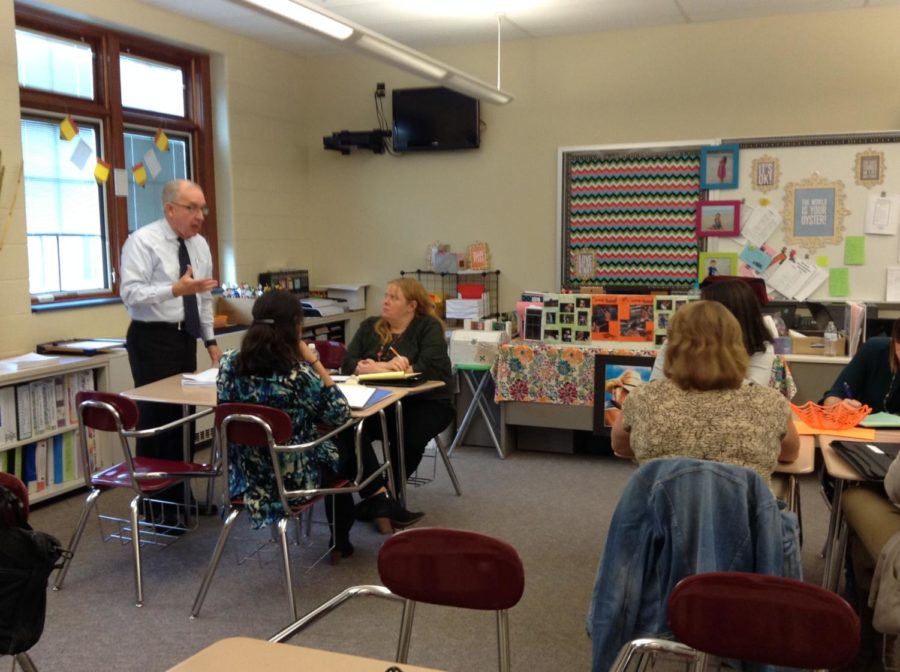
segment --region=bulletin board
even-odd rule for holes
[[[561,208],[558,262],[562,287],[620,284],[678,287],[689,286],[710,266],[711,259],[739,274],[770,279],[772,271],[804,267],[815,286],[802,298],[812,300],[900,301],[900,131],[878,133],[729,139],[620,151],[561,150]],[[727,222],[723,230],[702,232],[696,221],[698,211],[734,213],[742,222],[730,232]],[[741,235],[751,215],[755,221],[767,220],[770,227],[764,241],[746,239]],[[769,286],[772,298],[788,298]]]
[[[887,301],[887,269],[900,267],[900,247],[898,235],[900,220],[900,132],[723,140],[723,144],[736,144],[739,148],[738,185],[733,189],[709,190],[709,200],[739,200],[743,205],[743,223],[757,208],[769,208],[781,220],[765,243],[769,254],[815,267],[825,279],[807,298],[814,300],[842,300]],[[743,238],[718,237],[709,241],[709,249],[717,252],[738,254],[741,274],[750,274],[740,255],[747,257]]]

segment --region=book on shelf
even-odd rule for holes
[[[11,386],[0,388],[0,445],[16,442],[18,436],[16,410],[16,405],[15,388]]]
[[[30,439],[33,433],[32,428],[32,399],[30,387],[27,383],[15,386],[16,406],[17,430],[18,440]]]

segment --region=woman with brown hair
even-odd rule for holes
[[[686,457],[734,464],[754,470],[768,482],[778,461],[792,462],[798,454],[799,438],[791,418],[790,404],[773,388],[743,384],[749,358],[743,342],[741,327],[736,318],[719,302],[700,300],[681,307],[671,321],[664,370],[666,377],[634,389],[624,402],[622,412],[612,428],[612,446],[616,455],[642,462],[655,458]]]
[[[452,370],[447,347],[444,324],[436,314],[433,303],[421,283],[411,277],[401,277],[389,282],[385,293],[380,317],[370,317],[363,322],[349,345],[342,366],[343,374],[360,374],[397,371],[422,373],[424,379],[442,381],[446,385],[428,392],[403,398],[403,423],[405,474],[399,473],[399,460],[392,458],[395,479],[406,479],[418,466],[427,443],[449,425],[454,415],[452,403]],[[367,520],[380,517],[386,505],[377,498],[371,497],[357,505],[357,518]],[[396,422],[393,416],[393,407],[387,408],[391,450],[397,445]],[[382,438],[368,422],[365,429],[368,441]],[[392,520],[395,526],[406,524],[405,515],[403,520]],[[407,516],[421,518],[422,514],[406,512]]]

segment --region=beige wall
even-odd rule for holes
[[[461,250],[476,239],[488,243],[501,274],[501,309],[509,308],[520,290],[554,288],[558,147],[782,134],[870,131],[897,128],[900,93],[895,73],[900,51],[893,26],[900,25],[900,7],[506,43],[503,48],[503,86],[517,97],[505,108],[484,104],[482,146],[478,151],[390,157],[359,151],[347,156],[322,150],[322,136],[341,129],[362,130],[376,127],[372,96],[376,82],[385,82],[389,89],[428,84],[384,64],[344,55],[303,60],[129,0],[59,0],[53,4],[213,53],[216,136],[217,202],[223,280],[252,280],[259,271],[283,267],[309,268],[313,282],[371,282],[369,307],[375,310],[386,279],[424,265],[427,245],[438,240]],[[25,351],[38,341],[71,336],[122,336],[127,322],[122,306],[31,315],[28,303],[24,215],[20,194],[0,257],[0,356]],[[20,154],[12,7],[0,2],[0,150],[8,169],[0,199],[0,213],[5,219]],[[490,81],[495,73],[494,45],[434,50],[432,55]],[[888,182],[900,178],[888,168]]]

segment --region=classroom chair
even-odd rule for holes
[[[291,618],[298,618],[288,548],[287,527],[292,520],[297,522],[319,500],[328,495],[358,492],[391,467],[388,459],[374,473],[362,480],[361,439],[361,418],[355,417],[326,433],[314,441],[301,444],[287,444],[293,433],[292,419],[285,411],[263,405],[246,403],[222,403],[215,408],[215,442],[222,457],[223,471],[228,474],[228,446],[231,442],[244,448],[259,450],[269,462],[275,477],[277,493],[272,493],[281,504],[282,516],[276,525],[285,575],[285,582]],[[353,481],[339,479],[320,489],[290,490],[285,486],[280,467],[280,455],[289,452],[307,452],[339,433],[355,426],[357,458],[357,477]],[[226,496],[227,506],[224,523],[192,608],[191,618],[196,618],[199,614],[230,533],[237,518],[244,509],[243,499]],[[385,417],[380,413],[383,427]]]
[[[860,640],[860,621],[850,605],[839,596],[818,586],[789,578],[740,572],[712,572],[693,575],[678,583],[668,599],[668,618],[671,629],[678,641],[646,638],[632,641],[623,646],[611,669],[615,672],[645,669],[659,655],[672,656],[696,670],[705,670],[709,656],[770,666],[820,670],[840,668],[850,663],[856,655]]]
[[[360,585],[346,589],[270,638],[270,642],[285,642],[305,628],[353,597],[360,596],[373,596],[402,601],[403,609],[396,662],[407,663],[415,606],[417,602],[470,609],[495,611],[497,619],[498,651],[498,664],[500,672],[510,672],[510,648],[508,611],[518,603],[524,591],[524,570],[520,557],[513,546],[496,538],[476,532],[444,528],[418,528],[396,533],[385,542],[378,555],[378,572],[383,585]]]
[[[155,428],[138,430],[139,411],[136,402],[119,394],[97,391],[81,391],[76,396],[80,441],[80,457],[85,484],[89,491],[84,503],[80,517],[68,545],[69,555],[58,572],[53,586],[53,590],[60,590],[80,541],[90,513],[102,493],[115,488],[129,488],[136,494],[131,501],[128,521],[113,519],[122,524],[120,532],[111,536],[132,542],[136,606],[141,607],[144,602],[141,554],[143,544],[172,542],[174,536],[184,532],[189,514],[189,488],[183,510],[185,525],[161,524],[152,519],[140,521],[141,505],[175,508],[177,504],[153,500],[164,491],[195,478],[214,479],[221,473],[214,455],[210,464],[137,456],[132,448],[132,440],[154,436],[174,428],[181,427],[210,413],[211,409],[200,411]],[[94,470],[92,448],[94,444],[93,431],[115,433],[118,437],[123,460],[115,465]],[[110,520],[109,516],[101,516],[98,510],[98,519]]]
[[[346,347],[344,343],[338,341],[328,340],[315,340],[313,343],[323,365],[327,370],[339,372],[346,352]]]

